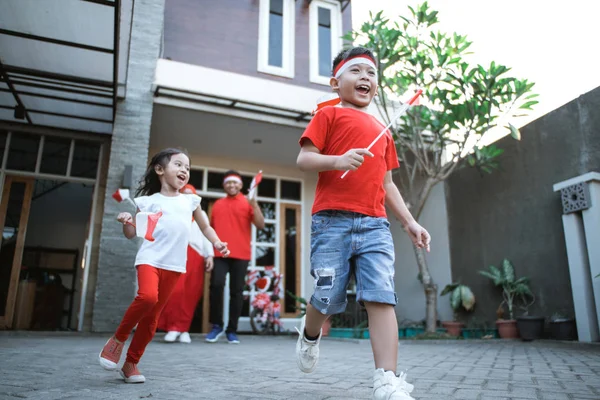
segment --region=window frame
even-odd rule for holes
[[[270,0],[260,0],[259,9],[259,27],[258,50],[258,59],[257,68],[258,72],[289,78],[294,78],[295,74],[295,68],[294,64],[295,58],[295,0],[282,0],[283,4],[283,17],[282,58],[282,67],[278,67],[269,65],[269,28]]]
[[[318,17],[318,8],[324,8],[329,9],[331,14],[331,43],[332,57],[336,56],[342,48],[343,44],[342,33],[342,12],[340,2],[331,0],[312,0],[309,7],[309,51],[310,67],[309,80],[313,83],[329,86],[331,76],[321,76],[319,73],[319,66]],[[333,62],[333,59],[328,62]]]

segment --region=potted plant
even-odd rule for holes
[[[530,341],[540,339],[543,335],[545,323],[545,317],[541,316],[530,316],[528,310],[531,305],[535,302],[535,295],[530,291],[529,294],[524,294],[522,298],[525,304],[522,308],[525,313],[521,316],[517,317],[517,326],[521,338],[525,341]],[[531,298],[531,301],[527,303],[526,300],[527,296]]]
[[[475,296],[468,286],[458,283],[451,283],[446,286],[441,293],[441,297],[447,294],[450,294],[450,304],[453,310],[454,316],[453,321],[442,321],[442,325],[451,336],[460,336],[464,323],[458,321],[458,313],[461,308],[465,309],[467,311],[471,311],[475,304]]]
[[[517,327],[517,322],[514,317],[514,305],[516,300],[522,299],[526,296],[532,295],[529,285],[529,280],[525,277],[516,279],[514,268],[512,264],[508,259],[504,259],[502,263],[502,268],[498,268],[492,265],[486,270],[479,271],[480,274],[491,279],[495,286],[501,287],[503,299],[497,310],[497,319],[496,324],[501,338],[519,338],[519,333]],[[508,309],[509,317],[508,321],[504,319],[504,307],[505,303]]]
[[[575,340],[577,336],[576,331],[575,319],[567,317],[566,315],[560,313],[556,313],[551,316],[550,322],[550,338],[557,340]]]
[[[290,291],[286,291],[289,297],[296,301],[294,302],[300,303],[301,306],[295,305],[295,309],[300,311],[300,319],[306,314],[306,309],[308,302],[304,298],[297,296]],[[323,324],[322,329],[322,336],[328,336],[330,331],[331,325],[331,319],[332,318],[328,317]]]

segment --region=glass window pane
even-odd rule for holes
[[[0,131],[0,166],[2,165],[4,156],[6,141],[8,134],[6,131]]]
[[[301,182],[287,181],[281,180],[281,199],[294,200],[301,201]]]
[[[204,171],[203,170],[191,169],[190,171],[190,175],[189,184],[193,185],[196,189],[197,190],[202,190],[203,188]]]
[[[299,266],[297,263],[297,242],[296,209],[292,208],[285,208],[285,243],[283,244],[285,249],[285,258],[284,287],[286,294],[288,291],[299,296],[299,291],[296,285],[296,276]],[[286,295],[285,308],[284,312],[289,313],[295,313],[296,311],[293,299]]]
[[[332,46],[332,33],[330,24],[331,14],[331,10],[319,7],[318,41],[319,65],[319,75],[328,77],[331,73],[332,51],[331,44]]]
[[[258,195],[262,197],[266,197],[275,198],[276,196],[276,181],[275,179],[263,178],[259,186],[258,187]]]
[[[271,247],[257,246],[256,251],[255,265],[263,267],[266,266],[273,266],[274,264],[275,249]]]
[[[26,171],[35,171],[39,144],[40,140],[40,136],[30,135],[31,134],[12,133],[11,140],[7,163],[7,169]]]
[[[273,203],[263,202],[259,202],[259,208],[260,206],[262,212],[265,219],[272,219],[272,220],[276,219],[276,215],[275,204]]]
[[[42,158],[40,168],[40,172],[44,173],[60,175],[66,175],[67,171],[68,160],[71,143],[71,139],[47,137],[45,137]]]
[[[242,189],[244,194],[247,194],[249,190],[253,177],[254,176],[248,176],[242,175],[242,181],[243,185]]]
[[[75,140],[75,143],[70,175],[76,177],[96,179],[96,177],[99,160],[101,143],[99,143]]]
[[[256,237],[256,242],[259,243],[275,243],[276,241],[276,225],[274,224],[266,224],[263,230],[257,230]]]
[[[283,0],[270,0],[269,27],[268,65],[282,67],[283,47]]]
[[[208,191],[219,192],[224,192],[223,185],[223,180],[225,176],[224,173],[220,172],[213,172],[209,171],[208,173],[207,182],[207,187]]]

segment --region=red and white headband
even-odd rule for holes
[[[233,181],[237,182],[241,184],[242,182],[241,178],[239,175],[231,174],[224,177],[223,184],[227,183],[228,182]]]
[[[336,79],[340,77],[346,70],[352,66],[359,64],[365,64],[371,67],[377,72],[377,68],[375,62],[372,58],[364,55],[360,55],[358,56],[352,57],[340,62],[333,72],[333,74]]]

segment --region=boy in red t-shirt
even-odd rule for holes
[[[296,162],[301,170],[319,172],[312,217],[311,238],[311,274],[315,280],[314,292],[302,321],[296,348],[298,366],[304,372],[313,372],[318,360],[322,325],[330,315],[344,312],[347,303],[346,292],[351,275],[356,276],[357,300],[366,307],[375,365],[373,399],[415,400],[409,395],[414,386],[404,381],[404,374],[396,375],[398,347],[396,315],[394,309],[397,299],[394,289],[394,246],[386,216],[385,203],[402,224],[416,246],[429,250],[430,234],[417,223],[408,210],[398,189],[392,180],[391,170],[399,166],[394,140],[389,132],[377,141],[369,152],[366,148],[386,126],[366,112],[377,90],[377,69],[374,56],[368,49],[357,47],[342,52],[335,58],[330,86],[341,97],[339,106],[325,107],[318,111],[300,139],[301,150]],[[351,171],[343,180],[340,175],[347,170]]]

